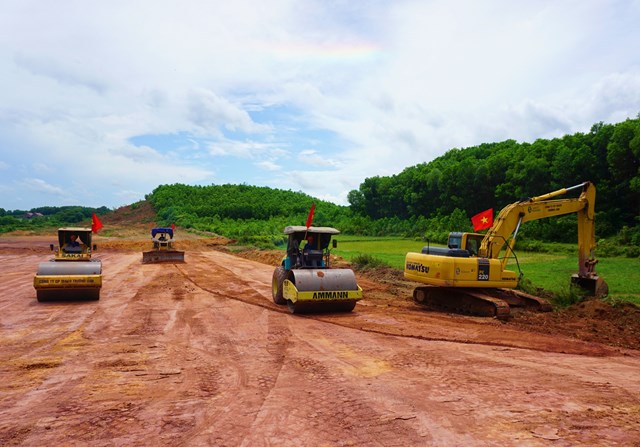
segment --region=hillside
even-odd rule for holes
[[[430,162],[408,167],[397,175],[368,177],[358,189],[349,192],[349,201],[353,213],[373,219],[395,219],[400,221],[426,219],[438,216],[451,216],[457,213],[467,218],[490,208],[499,209],[522,198],[531,197],[590,181],[597,186],[597,234],[601,237],[610,237],[624,231],[625,242],[640,246],[640,227],[637,217],[640,211],[640,117],[615,124],[596,123],[587,134],[579,133],[549,140],[540,139],[530,144],[510,140],[459,149],[454,148]],[[567,243],[575,223],[570,217],[552,221],[532,222],[523,228],[521,236]]]

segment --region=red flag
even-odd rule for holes
[[[480,213],[472,217],[471,220],[473,225],[474,231],[478,231],[492,227],[493,223],[493,207]]]
[[[99,219],[95,212],[94,211],[92,218],[92,233],[97,233],[102,227],[103,229],[103,225]]]
[[[311,225],[312,223],[315,210],[315,203],[312,203],[308,216],[306,223],[307,230]]]
[[[172,230],[176,231],[175,230],[175,225],[173,222],[171,225]]]

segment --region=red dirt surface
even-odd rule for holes
[[[560,312],[540,314],[517,311],[508,322],[427,311],[411,302],[412,285],[394,271],[379,270],[357,274],[365,295],[351,314],[293,315],[271,301],[271,274],[282,253],[239,250],[223,238],[177,232],[177,248],[186,251],[184,264],[141,264],[142,251],[149,249],[146,234],[152,221],[124,236],[107,233],[96,238],[105,279],[99,302],[67,301],[38,304],[32,282],[38,263],[48,260],[51,236],[0,236],[0,378],[0,446],[60,445],[71,446],[449,446],[640,446],[640,320],[636,306],[612,307],[600,301],[589,301]]]

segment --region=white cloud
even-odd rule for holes
[[[25,187],[34,191],[39,192],[56,195],[63,196],[65,193],[63,189],[54,185],[52,185],[41,179],[37,178],[29,178],[23,180],[22,183]]]
[[[277,171],[281,170],[281,166],[275,163],[270,161],[265,160],[257,163],[255,165],[264,170],[271,171]]]
[[[245,182],[296,189],[345,203],[347,193],[369,176],[393,174],[412,164],[429,161],[450,149],[511,138],[530,141],[589,129],[594,122],[617,122],[640,112],[640,30],[640,2],[569,1],[565,2],[486,0],[363,2],[337,2],[284,0],[219,2],[196,0],[181,3],[164,1],[81,3],[64,0],[54,3],[25,1],[4,3],[0,23],[0,167],[5,185],[23,185],[19,200],[0,204],[4,207],[62,203],[67,188],[83,188],[77,199],[88,205],[121,205],[120,200],[137,200],[161,183],[212,183],[236,169]],[[64,167],[71,160],[84,166],[71,182]],[[130,142],[133,137],[156,136],[137,147]],[[184,138],[174,145],[158,143],[164,134],[166,142],[178,134]],[[251,174],[239,160],[251,160]]]
[[[268,126],[261,125],[254,123],[248,113],[239,106],[233,104],[229,101],[211,92],[200,90],[191,94],[189,98],[188,114],[190,119],[193,123],[207,131],[216,134],[220,134],[219,130],[223,128],[230,131],[238,131],[249,133],[265,132],[269,130]]]

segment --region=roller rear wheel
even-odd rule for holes
[[[287,300],[283,296],[283,283],[286,277],[286,270],[281,266],[275,269],[273,274],[272,281],[272,295],[274,303],[279,305],[283,305],[287,303]]]

